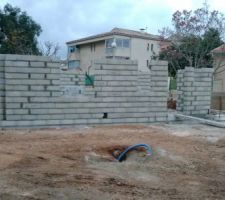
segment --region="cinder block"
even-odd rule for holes
[[[106,75],[104,76],[97,76],[96,75],[95,80],[110,81],[135,81],[137,80],[137,76],[112,76]]]
[[[13,67],[7,66],[9,67],[5,67],[5,72],[12,73],[10,72],[15,73],[41,73],[39,74],[46,73],[50,73],[50,68],[38,68],[22,67]]]
[[[11,67],[20,67],[18,68],[23,67],[28,67],[29,66],[28,62],[24,61],[20,61],[20,60],[15,61],[5,60],[5,63],[4,64],[6,68]]]
[[[95,70],[95,75],[103,75],[118,76],[137,76],[137,72],[135,71],[125,71],[109,70]]]
[[[52,85],[48,86],[46,88],[47,91],[60,91],[60,86]]]
[[[30,88],[31,86],[31,91],[34,91],[32,90],[37,91],[35,90],[40,91],[44,91],[45,90],[45,86],[41,85],[31,85]]]
[[[5,78],[10,79],[27,79],[28,78],[28,74],[26,73],[22,74],[18,73],[5,73]]]
[[[14,109],[21,108],[21,103],[6,103],[6,109]]]
[[[45,62],[35,61],[36,62],[32,61],[30,63],[30,67],[45,67]]]
[[[124,60],[108,59],[103,59],[99,60],[95,60],[94,62],[94,65],[103,65],[105,64],[107,66],[114,65],[118,65],[118,66],[122,65],[126,66],[127,64],[129,69],[131,67],[129,66],[136,65],[136,67],[138,63],[137,60]]]
[[[22,120],[22,115],[6,115],[6,120],[9,121],[13,121],[11,120],[15,121]],[[19,124],[15,122],[12,122],[12,124],[11,122],[9,126],[13,126],[11,127],[16,126]]]
[[[45,74],[31,74],[30,77],[30,79],[45,79]]]
[[[195,80],[194,85],[194,86],[199,87],[211,87],[212,86],[212,82],[211,81],[209,82],[199,82]]]
[[[60,74],[47,74],[47,79],[59,79],[60,78]]]
[[[59,68],[51,68],[50,71],[52,74],[60,74],[61,73],[61,69]]]
[[[209,106],[210,104],[210,102],[208,101],[201,101],[197,100],[199,101],[194,101],[193,100],[192,105],[201,106],[207,106],[205,105]]]
[[[51,82],[50,81],[51,85],[60,85],[61,84],[60,80],[50,80]]]
[[[193,96],[211,96],[211,91],[199,91],[197,92],[192,92]]]
[[[9,115],[17,115],[28,114],[28,109],[6,109],[6,114]]]
[[[60,92],[53,91],[52,93],[51,91],[51,96],[54,97],[58,97],[63,95],[63,92],[59,91]]]
[[[168,63],[168,61],[158,60],[151,60],[150,62],[150,66],[151,65],[157,68],[160,66],[164,67],[164,69],[167,69]]]
[[[47,67],[54,68],[60,68],[60,62],[47,62]]]
[[[206,101],[210,102],[211,100],[211,96],[197,96],[196,99],[198,101]]]
[[[13,85],[48,85],[50,84],[50,80],[40,80],[36,79],[38,80],[21,79],[19,80],[20,79],[15,80],[17,79],[6,79],[6,84]]]
[[[200,77],[199,76],[198,81],[205,82],[211,82],[212,80],[212,78],[206,77]]]
[[[16,102],[14,103],[21,102],[28,102],[28,98],[26,97],[7,97],[6,95],[5,100],[5,102],[8,103],[13,103]]]
[[[39,97],[44,96],[50,96],[50,92],[46,91],[6,91],[6,96],[8,97],[12,96],[13,97],[32,97],[30,96],[34,97],[37,96],[37,97],[41,96]]]
[[[164,76],[168,77],[168,71],[152,71],[151,76]]]
[[[5,85],[6,92],[7,91],[27,91],[28,90],[28,86],[24,85]]]
[[[56,58],[54,58],[47,56],[42,56],[26,55],[22,55],[10,54],[6,54],[5,56],[5,60],[14,61],[47,61],[56,62],[60,62],[60,60]]]

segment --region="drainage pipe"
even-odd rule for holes
[[[120,162],[121,162],[126,154],[130,151],[135,149],[139,147],[141,147],[145,148],[145,149],[147,153],[147,155],[152,155],[152,150],[150,146],[146,144],[137,144],[130,146],[117,157],[119,158],[115,158]]]
[[[175,114],[176,117],[182,119],[187,119],[199,121],[201,123],[217,127],[224,128],[225,128],[225,123],[217,122],[218,121],[209,120],[197,117],[190,116],[181,114]]]

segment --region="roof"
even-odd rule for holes
[[[221,53],[225,52],[225,44],[222,44],[222,45],[212,50],[211,53]]]
[[[130,37],[140,38],[144,39],[157,40],[161,40],[160,36],[151,34],[144,32],[140,31],[136,31],[127,29],[117,28],[113,28],[110,32],[106,32],[104,33],[91,36],[79,39],[78,40],[74,40],[66,42],[66,44],[80,43],[80,42],[84,43],[88,43],[92,41],[89,40],[97,39],[101,40],[105,37],[114,35],[118,35]]]

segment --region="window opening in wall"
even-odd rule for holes
[[[69,53],[71,53],[75,52],[75,47],[74,46],[70,46],[69,48],[68,46]]]
[[[130,39],[117,38],[115,39],[116,45],[116,47],[119,48],[129,48],[130,46]],[[111,47],[112,49],[112,44],[114,40],[113,38],[109,38],[111,39],[107,39],[105,43],[105,47],[110,49]]]
[[[92,52],[96,51],[95,50],[95,43],[93,43],[90,45],[91,51]]]
[[[107,49],[108,48],[112,48],[111,43],[112,45],[113,39],[114,38],[109,38],[111,39],[107,39],[105,43]]]
[[[155,45],[151,44],[151,51],[153,51],[154,46]]]
[[[117,48],[118,47],[123,47],[123,39],[121,39],[117,38],[116,41]]]
[[[147,68],[149,65],[149,60],[147,60],[146,65],[147,63]]]
[[[149,51],[149,46],[150,46],[148,42],[147,47],[147,51]]]
[[[103,119],[109,118],[108,117],[108,113],[103,113]]]
[[[123,47],[125,48],[129,48],[130,46],[130,40],[128,39],[123,39]]]

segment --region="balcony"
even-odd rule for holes
[[[130,52],[130,48],[121,48],[117,47],[115,48],[106,48],[105,51],[105,56],[108,57],[120,57],[129,58],[131,57]]]

